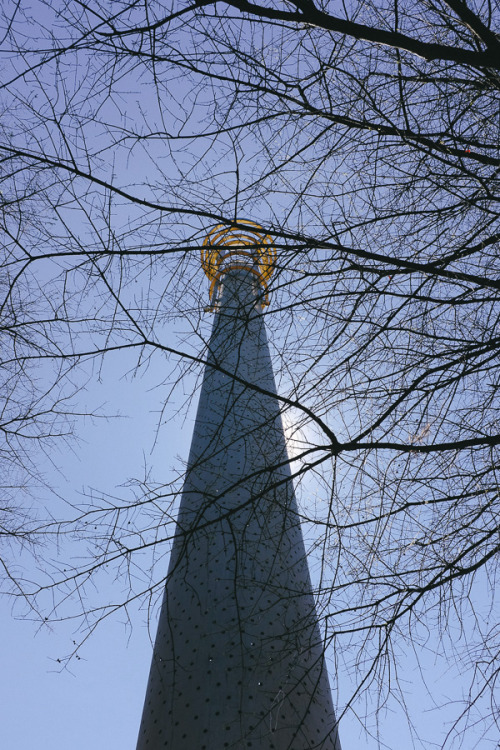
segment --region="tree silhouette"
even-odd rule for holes
[[[1,155],[2,249],[2,463],[10,470],[10,509],[33,473],[31,444],[35,438],[46,451],[56,435],[68,433],[82,408],[77,395],[85,379],[94,377],[102,359],[129,348],[137,365],[159,354],[170,361],[172,382],[203,365],[208,334],[207,295],[199,265],[199,249],[209,228],[218,222],[230,226],[243,217],[258,221],[273,238],[279,255],[266,312],[282,409],[307,435],[292,461],[292,473],[303,486],[302,514],[313,522],[322,565],[317,590],[325,641],[346,655],[342,669],[357,671],[357,696],[378,694],[381,708],[395,686],[398,661],[394,644],[425,645],[430,630],[448,656],[469,667],[464,702],[444,743],[451,745],[488,728],[498,717],[495,695],[500,645],[494,598],[499,542],[499,371],[498,367],[500,72],[499,10],[492,3],[459,0],[327,3],[299,2],[75,3],[58,0],[23,6],[13,1],[4,5]],[[81,592],[103,566],[115,563],[117,574],[130,575],[136,554],[167,548],[174,529],[163,525],[180,487],[139,487],[132,501],[95,501],[71,522],[35,523],[23,516],[1,526],[13,541],[57,529],[87,535],[96,552],[87,564],[39,584],[40,590]],[[130,579],[130,598],[149,596],[163,584],[155,567],[148,585]],[[163,325],[189,319],[194,333],[165,338]],[[112,609],[88,604],[90,628]],[[35,607],[37,589],[14,580]],[[309,501],[312,485],[321,505],[316,516]]]

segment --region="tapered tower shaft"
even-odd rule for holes
[[[156,639],[137,750],[221,750],[225,748],[263,750],[340,750],[330,692],[291,477],[261,307],[263,291],[259,274],[246,263],[232,260],[216,274],[220,297],[212,284],[212,303],[217,307],[210,345]]]

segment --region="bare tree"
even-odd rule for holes
[[[443,650],[470,667],[470,684],[445,744],[459,743],[499,719],[495,698],[500,642],[494,600],[499,544],[499,271],[500,23],[498,6],[477,0],[405,0],[338,3],[288,2],[104,3],[55,1],[34,3],[29,10],[14,2],[3,7],[4,119],[0,149],[4,233],[1,335],[4,342],[2,459],[26,470],[27,445],[34,436],[45,441],[68,426],[75,392],[102,357],[127,348],[143,358],[168,355],[174,380],[203,364],[208,329],[204,283],[198,264],[199,246],[209,226],[246,217],[259,220],[275,238],[279,260],[266,321],[276,348],[283,407],[309,436],[291,464],[304,486],[303,512],[320,532],[321,575],[317,590],[327,642],[342,644],[346,669],[358,670],[358,693],[377,693],[382,707],[398,670],[394,643],[425,644],[429,629],[437,633]],[[130,574],[136,557],[151,549],[152,579],[130,580],[130,598],[150,595],[161,583],[154,562],[174,532],[163,524],[179,487],[139,485],[131,500],[96,502],[73,522],[81,529],[90,517],[97,554],[87,566],[53,578],[49,586],[78,589],[111,561]],[[194,333],[175,342],[162,338],[162,323],[190,316]],[[313,519],[307,498],[313,482],[322,510]],[[114,608],[89,605],[94,623]],[[476,591],[487,587],[487,603]]]

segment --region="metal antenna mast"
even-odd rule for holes
[[[256,223],[240,221],[233,227],[218,226],[209,233],[202,250],[202,265],[210,281],[210,308],[216,312],[213,327],[150,672],[137,750],[247,750],[340,750],[335,718],[289,465],[262,311],[268,300],[267,285],[273,271],[276,255],[271,239]]]

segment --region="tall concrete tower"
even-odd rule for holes
[[[340,750],[321,638],[317,620],[276,392],[262,310],[267,301],[267,282],[272,272],[275,256],[271,238],[251,222],[238,222],[239,228],[216,227],[205,240],[201,261],[211,283],[211,308],[215,316],[157,634],[137,747],[141,750],[247,750],[305,750],[309,748]]]

